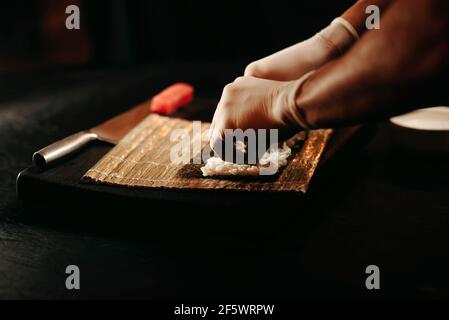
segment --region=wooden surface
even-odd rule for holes
[[[129,188],[124,186],[86,183],[81,182],[82,176],[112,149],[111,145],[99,142],[95,142],[70,158],[44,171],[31,167],[21,172],[17,178],[17,189],[19,198],[25,202],[38,203],[50,205],[62,205],[71,199],[80,198],[79,204],[90,202],[93,206],[97,203],[103,204],[105,200],[118,206],[122,201],[124,206],[138,199],[151,202],[158,201],[167,202],[165,201],[206,205],[213,205],[220,202],[224,206],[244,206],[249,203],[254,207],[273,207],[280,201],[286,204],[291,203],[297,203],[302,194],[269,192],[263,194],[253,193],[242,193],[237,190],[226,190],[222,189],[210,190],[197,190],[176,188],[166,189],[142,188]],[[344,130],[336,132],[325,154],[325,159],[328,152],[333,155],[344,146],[357,131]],[[345,138],[340,142],[340,137]]]
[[[191,189],[196,190],[209,189],[219,193],[223,190],[254,192],[290,192],[305,193],[317,166],[331,136],[332,130],[316,130],[309,132],[307,139],[292,150],[293,154],[290,158],[287,165],[274,175],[242,178],[203,177],[200,168],[204,163],[201,155],[208,142],[205,138],[210,125],[204,122],[194,131],[192,122],[177,118],[172,118],[155,115],[150,115],[124,138],[83,176],[83,182],[132,187],[171,189]],[[176,130],[182,130],[189,138],[187,145],[189,152],[186,164],[181,161],[177,163],[171,160],[171,150],[178,141],[172,141],[171,135]],[[196,143],[198,150],[193,149]],[[194,159],[202,163],[194,163]]]

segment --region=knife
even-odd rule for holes
[[[34,153],[32,159],[36,167],[43,169],[52,164],[74,153],[90,142],[96,140],[116,144],[132,129],[144,119],[149,113],[154,112],[162,114],[171,114],[180,107],[190,102],[193,98],[193,87],[185,83],[175,83],[150,99],[100,124],[93,128],[76,133],[54,143]]]

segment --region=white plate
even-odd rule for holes
[[[412,112],[391,118],[390,122],[392,126],[393,140],[397,146],[404,150],[411,152],[416,155],[425,156],[445,156],[449,155],[449,107],[433,107],[431,108],[419,109]]]

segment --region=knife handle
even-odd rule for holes
[[[58,141],[34,153],[32,159],[35,166],[42,169],[55,162],[75,152],[91,141],[98,139],[97,134],[89,131],[81,131]]]
[[[194,88],[190,85],[185,83],[176,83],[168,87],[161,92],[154,96],[151,101],[150,110],[151,112],[155,112],[161,114],[170,114],[174,113],[177,109],[184,105],[189,103],[193,98],[194,92]]]

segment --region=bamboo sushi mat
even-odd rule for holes
[[[194,130],[192,122],[185,120],[160,116],[153,113],[132,130],[112,149],[105,155],[90,169],[83,176],[81,181],[130,187],[190,189],[223,189],[237,191],[279,192],[292,192],[305,193],[323,152],[332,134],[332,130],[315,130],[310,132],[304,144],[293,153],[286,167],[280,169],[279,173],[273,176],[268,176],[239,179],[234,177],[230,178],[203,177],[200,168],[203,164],[195,164],[191,161],[187,164],[175,164],[170,161],[170,151],[176,142],[170,139],[171,134],[174,129],[186,129],[191,135]],[[202,141],[199,133],[190,140],[191,151],[194,143],[201,143],[201,149],[206,145],[208,141]],[[211,124],[202,122],[201,127],[201,134],[205,133]]]

